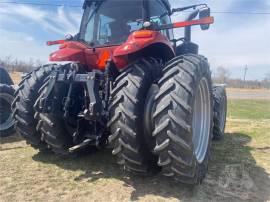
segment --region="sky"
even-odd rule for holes
[[[212,14],[215,18],[215,22],[208,31],[203,31],[198,27],[192,28],[192,41],[200,45],[200,53],[208,58],[214,75],[218,66],[222,66],[230,71],[233,78],[243,78],[244,70],[246,64],[248,68],[247,75],[247,79],[260,80],[264,78],[266,73],[270,73],[270,0],[176,0],[170,0],[172,7],[180,7],[190,5],[196,3],[207,3],[213,12]],[[50,53],[57,49],[57,46],[50,47],[46,46],[46,41],[51,40],[63,39],[66,34],[75,34],[78,32],[82,13],[82,7],[83,0],[19,0],[15,1],[11,0],[0,0],[0,59],[9,56],[22,60],[37,59],[46,62]],[[34,6],[30,4],[7,4],[2,2],[33,3],[56,4],[60,6]],[[174,22],[180,21],[184,19],[186,13],[177,13],[172,18]],[[174,29],[175,37],[179,37],[183,35],[182,29]],[[222,12],[238,12],[238,14],[224,13]],[[256,13],[258,14],[245,14],[242,12]]]

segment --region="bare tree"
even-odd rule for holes
[[[229,79],[231,75],[230,71],[222,66],[220,66],[217,68],[216,75],[216,80],[221,83],[226,83]]]
[[[269,81],[270,83],[270,72],[269,72],[265,74],[265,80]]]
[[[27,61],[18,60],[17,58],[13,58],[12,56],[6,56],[8,57],[0,58],[0,65],[7,69],[9,71],[29,72],[33,70],[38,66],[40,66],[44,63],[43,62],[39,60],[35,60],[31,58]]]
[[[269,72],[265,74],[265,77],[263,81],[262,82],[263,87],[266,88],[270,88],[270,72]]]

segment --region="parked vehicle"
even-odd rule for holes
[[[14,97],[14,84],[7,71],[2,67],[0,67],[0,137],[5,137],[10,135],[14,133],[15,132],[14,127],[14,121],[12,117],[12,114],[11,105],[13,101]]]

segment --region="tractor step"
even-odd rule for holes
[[[90,145],[93,140],[91,139],[87,139],[85,140],[81,143],[70,148],[69,147],[69,152],[72,153],[78,152],[78,151],[83,149]]]

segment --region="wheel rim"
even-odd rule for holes
[[[206,78],[202,78],[200,82],[195,97],[193,113],[192,128],[192,138],[194,149],[195,155],[199,163],[203,162],[204,159],[207,152],[209,139],[210,137],[211,114],[211,107],[210,94],[208,81]]]
[[[1,117],[0,126],[0,131],[6,130],[10,128],[14,125],[14,121],[12,117],[11,106],[11,104],[13,100],[13,96],[10,95],[6,93],[0,93],[0,101],[3,105],[8,107],[9,108],[3,107],[5,108],[1,107],[0,112],[0,116],[5,118],[2,119]]]

